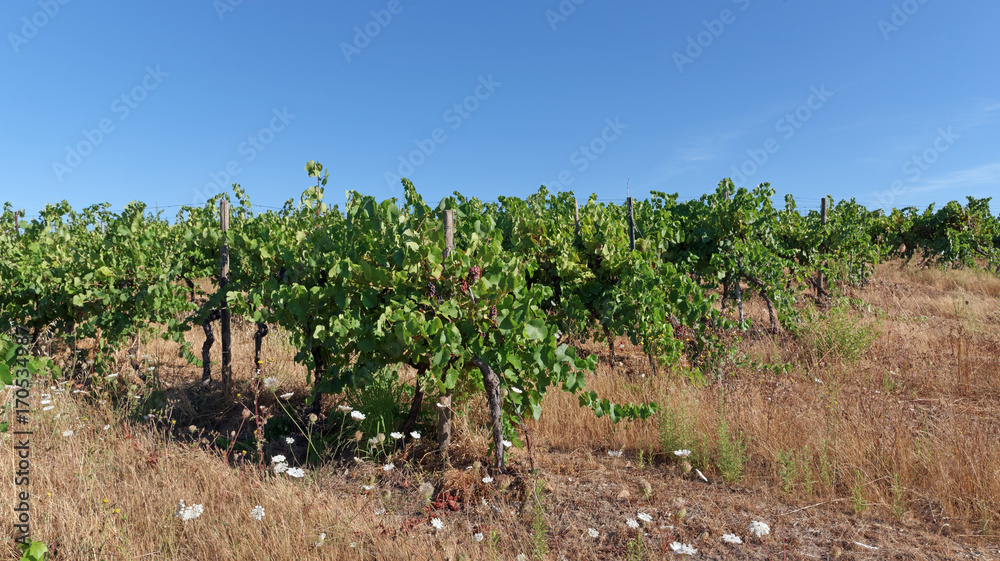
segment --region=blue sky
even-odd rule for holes
[[[854,198],[869,206],[916,206],[1000,194],[1000,47],[994,36],[1000,3],[986,0],[844,0],[840,2],[733,0],[610,3],[593,0],[482,2],[399,0],[272,3],[225,0],[166,3],[37,0],[0,3],[3,134],[0,147],[0,198],[34,215],[46,204],[66,199],[76,208],[103,201],[119,209],[133,198],[161,206],[197,204],[234,181],[243,185],[257,205],[279,206],[311,184],[302,167],[313,158],[330,170],[326,201],[341,204],[348,188],[383,198],[402,195],[398,176],[409,176],[426,200],[435,201],[456,191],[490,201],[500,195],[527,196],[542,186],[613,201],[657,190],[695,199],[728,176],[744,187],[768,181],[780,194],[792,193],[804,208],[817,208],[821,197]]]

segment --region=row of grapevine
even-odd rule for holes
[[[653,369],[675,365],[684,352],[692,362],[704,361],[714,335],[734,327],[722,312],[730,299],[740,308],[739,327],[746,328],[741,303],[754,294],[766,301],[774,330],[794,318],[794,300],[811,286],[823,293],[817,272],[833,283],[865,284],[876,264],[904,246],[904,258],[920,253],[924,261],[955,266],[1000,265],[1000,223],[989,211],[989,199],[970,199],[966,207],[953,202],[940,209],[871,211],[853,201],[830,202],[826,215],[799,212],[789,195],[782,210],[773,205],[774,190],[766,183],[747,190],[722,180],[715,192],[687,202],[660,192],[626,206],[598,202],[593,196],[581,206],[571,193],[550,194],[545,188],[525,199],[502,197],[493,204],[455,194],[431,208],[405,178],[403,203],[352,193],[344,210],[323,203],[323,166],[310,161],[306,169],[318,183],[280,209],[258,214],[240,186],[200,207],[183,207],[172,224],[135,202],[116,214],[100,204],[76,213],[65,203],[47,206],[39,218],[22,223],[8,203],[0,217],[0,326],[28,326],[37,340],[44,332],[65,339],[72,349],[82,339],[94,340],[93,372],[107,372],[114,352],[134,343],[137,334],[155,324],[168,337],[183,343],[185,331],[201,326],[209,336],[201,358],[207,362],[212,322],[223,307],[257,324],[258,365],[261,339],[276,324],[287,334],[312,376],[313,399],[366,385],[387,368],[407,365],[417,372],[409,424],[427,395],[448,411],[455,387],[477,387],[489,397],[498,462],[502,462],[501,438],[518,441],[513,427],[525,415],[540,416],[542,396],[553,386],[579,395],[581,404],[614,418],[649,416],[656,405],[619,405],[585,392],[585,373],[594,369],[595,358],[584,358],[569,342],[583,338],[627,338],[644,349]],[[219,274],[220,247],[230,254],[230,282],[209,296],[194,281]],[[231,202],[228,233],[220,230],[219,200]],[[453,246],[446,245],[446,215],[453,219]],[[192,364],[200,361],[185,343],[180,351]],[[635,240],[629,240],[630,209],[636,226]],[[721,286],[722,310],[714,302]]]

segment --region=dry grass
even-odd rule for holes
[[[129,414],[138,402],[114,408],[77,394],[35,388],[32,394],[51,393],[56,409],[33,412],[32,479],[34,536],[53,546],[59,559],[512,559],[519,553],[542,559],[658,558],[669,554],[669,541],[691,543],[707,558],[854,558],[960,558],[996,549],[1000,484],[1000,308],[1000,278],[972,271],[944,271],[882,264],[868,288],[846,290],[840,316],[825,305],[809,317],[809,298],[803,298],[803,316],[811,318],[798,335],[751,333],[735,344],[735,355],[763,362],[792,364],[786,375],[729,365],[721,377],[694,384],[684,370],[651,376],[641,351],[626,344],[612,365],[605,346],[585,342],[582,349],[602,356],[597,371],[588,376],[588,388],[616,402],[658,401],[662,408],[659,418],[616,425],[580,408],[573,397],[554,390],[545,398],[543,419],[529,422],[538,473],[531,474],[526,450],[514,450],[512,472],[483,484],[481,469],[463,470],[489,456],[482,404],[475,400],[459,404],[452,456],[456,468],[442,470],[432,455],[431,435],[392,457],[397,469],[385,472],[380,463],[308,465],[303,480],[274,474],[210,444],[215,433],[253,431],[241,414],[243,406],[197,388],[201,373],[177,360],[174,347],[157,340],[142,343],[162,387],[130,390],[152,397],[181,425],[196,424],[196,435]],[[303,369],[292,361],[294,351],[273,334],[264,340],[265,369],[298,404],[307,391]],[[235,378],[246,393],[252,373],[252,325],[234,325]],[[856,356],[824,351],[805,334],[821,332],[854,348]],[[692,449],[691,463],[711,481],[706,485],[683,471],[673,446]],[[173,516],[177,501],[206,505],[203,516],[185,523]],[[654,518],[644,539],[623,524],[641,510]],[[769,521],[773,535],[762,540],[747,537],[749,520]],[[3,472],[2,501],[11,505],[15,489],[12,472]],[[424,481],[434,483],[436,504],[425,502],[416,490]],[[759,302],[747,303],[748,315],[762,325],[768,316]],[[737,548],[720,543],[721,533],[739,533],[748,543]],[[274,444],[271,451],[303,457],[302,436],[294,447]],[[272,396],[260,401],[270,414],[282,413]],[[871,341],[851,336],[866,326],[875,328]],[[441,517],[446,529],[437,533],[429,524],[430,515]],[[255,504],[266,508],[260,523],[248,516]],[[736,463],[742,469],[736,481],[724,481]],[[203,336],[193,331],[190,339],[199,349]],[[679,520],[677,499],[684,500],[685,515]],[[327,534],[325,546],[314,546],[321,532]],[[600,531],[598,540],[587,537],[588,527]]]

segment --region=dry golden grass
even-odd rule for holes
[[[616,402],[657,401],[662,408],[659,418],[616,424],[580,408],[574,397],[554,390],[545,398],[543,419],[525,422],[532,436],[537,473],[530,473],[527,450],[513,450],[511,472],[484,484],[482,468],[462,469],[489,460],[484,406],[478,398],[458,404],[451,469],[442,469],[434,458],[431,435],[392,457],[397,469],[386,471],[372,462],[305,465],[306,478],[295,479],[243,461],[210,444],[214,434],[254,430],[240,414],[250,395],[228,404],[215,392],[198,389],[200,370],[183,364],[172,345],[154,339],[140,346],[165,386],[158,393],[174,420],[199,427],[194,435],[161,421],[127,420],[127,407],[112,408],[82,394],[33,388],[33,400],[48,392],[56,409],[33,411],[32,461],[33,533],[57,552],[55,559],[514,559],[518,553],[541,559],[659,558],[670,555],[669,541],[689,543],[707,558],[873,558],[944,559],[996,552],[1000,478],[1000,280],[984,272],[925,270],[892,263],[880,266],[872,283],[864,289],[844,289],[845,313],[835,317],[824,303],[805,329],[843,338],[868,325],[878,334],[854,361],[806,345],[806,335],[750,333],[734,344],[735,355],[762,362],[792,364],[789,373],[774,374],[729,361],[720,376],[693,383],[684,369],[652,376],[641,350],[625,343],[613,365],[604,344],[584,343],[581,348],[602,357],[596,372],[588,374],[588,388]],[[265,374],[279,378],[281,392],[294,391],[297,404],[307,392],[304,369],[292,361],[294,351],[273,333],[264,342]],[[253,374],[252,325],[234,324],[234,377],[244,393]],[[696,480],[665,445],[684,445],[710,484]],[[177,501],[204,505],[204,515],[186,523],[173,516]],[[642,539],[623,523],[641,511],[654,517]],[[761,540],[746,535],[749,520],[767,520],[773,535]],[[2,474],[3,504],[15,502],[12,469]],[[768,315],[758,300],[746,303],[749,316],[762,326]],[[422,482],[432,482],[438,502],[429,505],[416,491]],[[720,543],[721,533],[739,533],[748,544],[736,547]],[[272,415],[282,412],[272,396],[260,402]],[[723,480],[735,461],[743,469],[738,480]],[[255,504],[267,512],[260,523],[249,518]],[[444,520],[443,532],[430,527],[431,514]],[[200,331],[189,334],[197,352],[204,338]],[[10,529],[13,512],[5,508],[4,521]],[[600,531],[597,540],[587,537],[588,527]],[[678,499],[684,500],[684,517],[678,518]],[[321,532],[327,534],[324,546],[315,546]]]

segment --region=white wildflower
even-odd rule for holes
[[[732,544],[743,544],[742,539],[738,536],[734,534],[722,534],[722,540],[727,543]]]
[[[617,451],[612,450],[608,450],[607,454],[611,457],[621,457],[623,452],[619,450]]]
[[[630,528],[635,529],[639,528],[639,523],[634,519],[630,518],[626,520],[626,523]]]
[[[523,392],[520,388],[513,386],[510,387],[510,388],[513,393],[518,394],[522,394]]]
[[[361,421],[365,420],[366,416],[366,415],[358,411],[352,411],[351,413],[351,417],[357,421]]]
[[[513,444],[511,441],[507,440],[502,440],[502,445],[506,448],[510,448]]]
[[[698,550],[689,545],[678,542],[673,542],[669,545],[676,555],[695,555]]]
[[[294,394],[294,392],[289,392],[278,396],[282,399],[286,399],[285,400],[292,398]]]
[[[286,472],[289,468],[287,464],[283,462],[281,462],[274,465],[273,468],[276,474],[280,474]]]
[[[294,443],[294,441],[295,441],[293,437],[287,437],[285,438],[286,444],[290,445]]]
[[[410,433],[410,435],[411,437],[416,440],[419,440],[421,437],[420,433],[416,431],[414,431]]]
[[[388,463],[383,466],[383,470],[387,472],[393,470],[395,466],[391,461],[390,463]]]
[[[340,411],[344,412],[348,412],[352,411],[352,407],[345,405],[338,405],[337,408]]]
[[[493,482],[494,480],[492,477],[488,476],[482,478],[482,482],[488,484]]]
[[[647,523],[652,521],[652,517],[648,514],[643,512],[639,512],[637,515],[637,518],[642,521]]]
[[[599,537],[599,531],[593,528],[588,528],[588,534],[590,538],[595,539]]]
[[[318,540],[314,546],[319,547],[325,544],[326,534],[324,533],[320,533],[318,539]]]
[[[393,432],[389,435],[394,439],[399,439],[403,438],[404,435],[402,433],[398,432]]]
[[[202,504],[198,504],[185,507],[183,501],[180,501],[175,516],[180,517],[185,523],[200,516],[204,509]]]
[[[283,455],[275,455],[274,457],[273,455],[271,462],[274,463],[282,463],[286,462],[286,457]]]
[[[386,509],[384,508],[380,508],[376,510],[375,509],[374,514],[376,516],[380,516],[386,513]]]
[[[273,390],[277,388],[279,384],[278,378],[274,377],[266,377],[263,381],[264,387],[269,390]]]
[[[680,450],[676,450],[674,451],[674,455],[675,455],[682,458],[690,456],[691,452],[691,451],[686,449],[682,449]]]
[[[67,430],[62,433],[63,438],[64,437],[70,437],[74,435],[76,433],[72,430]]]
[[[265,510],[263,506],[257,505],[251,510],[250,517],[257,521],[261,521],[265,515]]]
[[[440,518],[434,517],[431,521],[431,525],[437,530],[442,530],[444,526],[443,523]]]
[[[752,521],[749,527],[749,532],[753,534],[759,538],[768,535],[770,532],[770,527],[766,523],[758,521]]]
[[[287,469],[287,474],[292,477],[301,478],[304,476],[304,470],[300,468],[296,467]]]
[[[475,542],[482,542],[484,538],[484,534],[480,532],[478,532],[473,534],[473,538]]]

